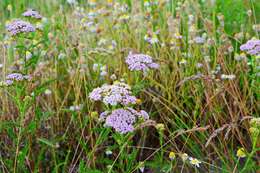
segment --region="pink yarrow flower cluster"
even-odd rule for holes
[[[29,17],[37,19],[41,19],[42,17],[39,12],[31,9],[29,9],[22,14],[24,17]]]
[[[7,31],[10,32],[12,36],[14,36],[21,33],[28,33],[33,32],[35,31],[35,27],[31,24],[28,22],[18,19],[17,19],[13,21],[6,26]]]
[[[126,60],[125,61],[128,66],[128,68],[132,71],[141,71],[145,72],[149,70],[150,69],[158,69],[160,65],[154,62],[153,61],[152,57],[148,55],[142,54],[134,54],[130,53],[126,58]]]
[[[105,104],[114,106],[120,104],[125,106],[131,104],[135,104],[137,99],[136,98],[135,96],[132,96],[132,94],[130,86],[124,83],[118,82],[116,82],[112,85],[108,85],[106,84],[101,87],[96,88],[89,94],[89,98],[94,101],[101,101]]]
[[[94,101],[102,101],[104,104],[109,105],[115,106],[115,105],[119,106],[123,106],[123,108],[118,108],[113,110],[105,111],[100,114],[100,120],[106,122],[103,124],[107,127],[112,127],[115,131],[120,133],[123,134],[134,131],[134,127],[136,123],[140,119],[145,120],[145,121],[149,119],[149,116],[147,112],[143,110],[137,111],[129,106],[129,105],[133,105],[137,103],[137,99],[134,95],[133,97],[130,86],[124,83],[120,82],[116,82],[112,85],[104,85],[101,87],[96,88],[89,94],[89,98]]]
[[[148,120],[149,118],[149,117],[148,113],[143,110],[139,111],[139,112],[131,108],[128,107],[124,109],[123,108],[119,109],[117,109],[111,112],[107,111],[101,113],[100,118],[101,120],[105,121],[105,123],[104,125],[108,127],[112,127],[116,131],[122,134],[129,133],[127,132],[131,132],[134,130],[134,126],[138,119]]]
[[[5,80],[4,84],[8,86],[12,85],[14,82],[24,81],[25,80],[29,80],[30,78],[30,76],[29,75],[25,75],[18,73],[12,73],[6,76],[6,80]]]
[[[260,40],[256,39],[252,39],[248,41],[244,44],[240,46],[240,50],[243,51],[244,51],[251,55],[256,55],[256,56],[260,55]]]

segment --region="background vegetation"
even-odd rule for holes
[[[141,0],[95,1],[80,0],[76,6],[64,0],[0,0],[1,59],[1,80],[4,81],[6,75],[12,72],[18,72],[32,76],[31,80],[17,83],[11,86],[1,86],[0,91],[0,172],[65,172],[96,173],[103,172],[118,173],[145,172],[149,173],[170,172],[255,172],[259,169],[259,115],[260,111],[259,74],[259,57],[242,55],[239,46],[253,37],[259,40],[259,35],[260,13],[260,4],[258,0],[169,0],[147,1]],[[105,110],[104,105],[90,101],[88,95],[95,88],[105,83],[113,83],[111,77],[114,73],[118,80],[123,79],[131,86],[134,93],[143,102],[137,108],[148,111],[152,123],[138,125],[135,131],[124,135],[119,134],[103,125],[98,119],[98,114]],[[40,12],[45,18],[40,21],[30,21],[41,28],[28,39],[20,40],[10,37],[4,25],[16,18],[25,18],[21,15],[27,8],[32,8]],[[151,71],[146,75],[128,70],[124,60],[130,51],[151,55],[160,65],[160,69]],[[201,161],[199,168],[181,158],[183,153]],[[107,74],[102,76],[100,70],[93,70],[94,63],[105,67]],[[206,39],[202,44],[194,42],[198,36]],[[223,75],[235,75],[234,79],[223,79]],[[156,43],[146,42],[145,37],[151,37]],[[92,20],[96,25],[85,25]],[[24,63],[29,51],[31,57]],[[124,3],[129,7],[122,11]],[[238,56],[246,58],[237,61]],[[182,39],[176,39],[180,34]]]

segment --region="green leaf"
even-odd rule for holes
[[[38,138],[37,140],[42,143],[47,145],[51,147],[55,147],[53,143],[48,140],[44,138]]]
[[[84,161],[81,161],[80,163],[78,172],[81,173],[102,173],[102,172],[96,169],[92,169],[88,168],[87,167],[84,163]]]

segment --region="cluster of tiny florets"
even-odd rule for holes
[[[154,63],[152,57],[148,55],[142,54],[132,54],[130,53],[127,57],[125,62],[127,63],[128,67],[131,71],[146,71],[150,69],[158,69],[159,67],[160,66],[156,63]]]
[[[37,19],[41,19],[42,17],[39,12],[31,9],[29,9],[22,14],[24,17],[29,17]]]
[[[10,23],[6,26],[8,32],[10,32],[13,36],[18,34],[21,33],[26,33],[33,32],[35,31],[35,27],[31,24],[28,22],[18,19],[16,20],[15,20]]]
[[[198,37],[200,36],[194,38],[194,42],[198,44],[202,44],[205,43],[205,39],[202,37]]]
[[[127,132],[132,132],[134,129],[134,125],[138,119],[142,119],[147,120],[149,119],[148,113],[142,110],[140,111],[139,112],[131,108],[127,108],[125,109],[121,108],[115,110],[110,113],[109,111],[106,111],[102,113],[101,112],[100,119],[105,121],[105,126],[114,128],[115,130],[116,131],[122,134],[129,133]]]
[[[248,41],[244,44],[240,46],[240,50],[244,51],[251,55],[258,55],[256,56],[260,55],[260,40],[256,39],[252,39]]]
[[[4,84],[8,86],[14,84],[12,83],[17,82],[25,80],[29,80],[30,78],[30,76],[21,74],[19,73],[12,73],[6,76],[6,80],[5,80]]]
[[[114,106],[118,104],[127,105],[136,103],[136,97],[132,95],[130,86],[124,83],[118,82],[116,82],[112,85],[108,85],[106,84],[101,87],[96,88],[89,94],[89,98],[94,101],[101,101],[105,104]]]

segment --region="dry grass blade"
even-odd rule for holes
[[[230,126],[229,124],[226,124],[221,127],[213,131],[213,132],[209,137],[205,145],[205,147],[209,147],[208,146],[212,140],[214,138],[221,132],[226,128]]]

